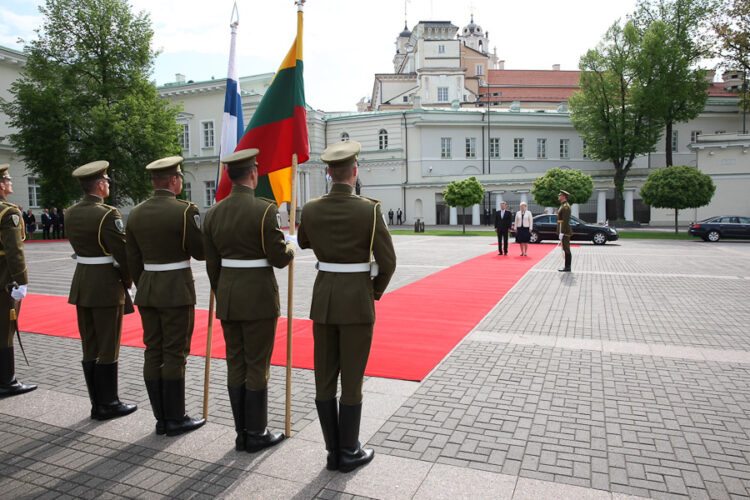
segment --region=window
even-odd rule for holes
[[[344,142],[349,141],[349,135],[347,132],[343,132],[341,135],[341,141]]]
[[[588,159],[589,157],[589,155],[587,149],[587,141],[585,140],[583,140],[582,145],[583,155],[582,155],[584,159]]]
[[[408,102],[408,96],[403,96],[403,102],[406,102],[404,103]]]
[[[523,152],[523,138],[515,138],[514,141],[514,158],[518,159],[519,158],[523,158],[524,153]]]
[[[448,102],[448,87],[438,87],[437,90],[438,102]]]
[[[39,202],[41,198],[41,188],[38,182],[38,178],[32,177],[28,177],[28,183],[29,207],[35,208],[39,206]]]
[[[451,138],[441,138],[441,158],[451,158]]]
[[[191,183],[189,182],[184,182],[183,187],[183,192],[185,196],[185,200],[190,201],[192,201],[192,196]]]
[[[181,124],[181,131],[178,138],[180,145],[183,150],[190,150],[189,135],[189,124]]]
[[[697,131],[693,130],[695,131],[691,131],[691,142],[693,143],[697,142],[698,138],[698,136],[702,134],[702,131]]]
[[[560,139],[560,158],[563,159],[568,159],[569,157],[569,139]]]
[[[483,65],[477,65],[476,68],[476,74],[478,75],[482,75],[483,73]]]
[[[678,131],[674,130],[672,132],[671,143],[671,147],[672,151],[677,151],[678,149]]]
[[[466,158],[476,158],[476,138],[472,137],[465,139],[465,149],[466,147],[465,154]]]
[[[498,138],[491,138],[490,141],[490,145],[489,154],[491,158],[500,158],[500,139]]]
[[[388,148],[388,134],[386,130],[382,128],[379,132],[378,138],[379,142],[379,148],[380,150],[384,150]]]
[[[202,123],[202,148],[214,148],[214,121],[207,121]]]
[[[438,46],[438,53],[440,54],[444,54],[445,52],[445,45],[441,44],[439,45]]]
[[[546,139],[541,138],[537,138],[537,158],[539,159],[543,159],[547,158],[546,147]]]
[[[211,206],[214,202],[216,191],[216,183],[214,179],[210,181],[204,181],[205,189],[205,195],[204,206]]]

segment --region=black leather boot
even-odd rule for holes
[[[245,426],[246,430],[245,447],[246,451],[252,453],[275,445],[281,442],[286,436],[282,433],[278,432],[272,433],[267,430],[267,389],[259,390],[251,390],[247,389],[245,393]]]
[[[145,380],[145,383],[154,416],[156,419],[156,435],[164,435],[166,432],[164,414],[164,408],[162,396],[161,379],[155,380]]]
[[[565,255],[564,262],[564,268],[558,269],[558,271],[563,272],[571,272],[571,267],[572,255]]]
[[[337,403],[336,398],[324,401],[315,401],[323,435],[326,446],[328,452],[326,469],[330,470],[339,470],[339,440],[338,417]]]
[[[15,377],[14,354],[14,348],[12,347],[0,348],[0,397],[7,397],[21,394],[35,390],[38,386],[30,384],[23,384],[17,381]]]
[[[352,405],[347,405],[340,402],[339,409],[339,471],[344,472],[349,472],[372,461],[374,454],[374,450],[361,448],[358,438],[360,425],[362,404]]]
[[[238,451],[245,451],[245,404],[244,400],[245,392],[245,385],[239,386],[227,386],[237,437],[236,435],[235,448]]]
[[[185,414],[185,379],[178,379],[176,380],[162,380],[162,393],[165,421],[165,430],[167,436],[174,436],[189,432],[199,428],[205,424],[205,419],[201,418],[194,419]]]
[[[90,361],[82,361],[82,368],[87,388],[91,403],[91,411],[90,415],[93,420],[95,418],[96,408],[95,376],[94,371],[94,367],[97,361],[94,360]]]
[[[127,415],[136,411],[137,405],[123,403],[119,400],[117,376],[118,372],[118,362],[107,364],[96,363],[94,369],[95,407],[95,411],[92,417],[97,420],[106,420]]]

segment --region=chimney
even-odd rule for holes
[[[499,60],[501,61],[498,61],[497,67],[499,70],[503,70],[505,69],[504,66],[505,61],[503,60]]]
[[[185,83],[185,75],[180,73],[176,73],[175,76],[176,83],[183,84]]]
[[[560,64],[553,64],[552,69],[554,71],[560,71]]]

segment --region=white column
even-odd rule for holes
[[[578,204],[572,204],[571,207],[571,215],[577,217],[579,217],[579,209],[580,205]]]
[[[521,193],[521,198],[520,202],[522,203],[526,203],[528,206],[528,193]]]
[[[501,204],[503,201],[503,199],[502,192],[496,194],[496,203],[495,207],[496,211],[502,210],[501,209]]]
[[[458,224],[457,219],[457,207],[450,207],[449,224],[452,225],[456,225]]]
[[[634,221],[634,211],[633,207],[634,201],[634,189],[624,189],[624,215],[626,221]]]
[[[311,182],[311,172],[305,172],[305,202],[309,201],[311,197],[310,180]]]
[[[597,191],[597,222],[603,223],[606,219],[606,195],[607,191],[602,189]]]
[[[472,206],[472,225],[475,226],[479,226],[481,225],[480,218],[480,204],[476,204]]]

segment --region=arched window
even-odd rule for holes
[[[386,130],[384,129],[380,129],[378,139],[379,137],[379,148],[380,150],[384,150],[388,148],[388,134]]]
[[[341,135],[341,141],[344,142],[349,141],[349,135],[347,132],[343,132]]]

